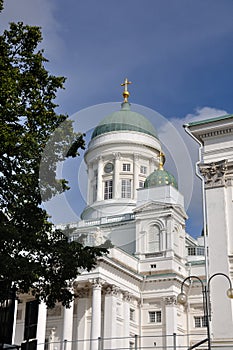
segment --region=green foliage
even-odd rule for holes
[[[77,275],[79,267],[89,270],[94,266],[96,258],[107,250],[85,247],[77,242],[69,243],[68,238],[62,232],[54,231],[46,213],[41,207],[41,192],[44,199],[49,199],[56,194],[69,188],[65,179],[56,179],[56,163],[62,161],[68,156],[74,157],[79,154],[77,149],[84,148],[83,134],[73,133],[72,124],[65,115],[60,115],[55,112],[56,105],[54,101],[58,90],[63,88],[64,78],[50,75],[44,66],[46,60],[43,55],[43,51],[36,49],[42,38],[40,29],[18,23],[12,23],[9,30],[4,32],[0,39],[0,160],[0,278],[8,283],[13,281],[21,291],[26,292],[30,290],[37,298],[45,300],[48,306],[52,307],[57,299],[67,306],[73,295],[68,288],[72,279]],[[49,146],[46,145],[50,139]]]

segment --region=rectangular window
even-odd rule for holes
[[[131,164],[129,163],[123,163],[123,165],[122,170],[128,172],[130,172],[131,165],[130,167]]]
[[[131,180],[129,179],[122,179],[121,182],[121,197],[124,198],[131,198]]]
[[[188,247],[188,255],[191,256],[201,255],[202,257],[205,253],[205,251],[204,247]]]
[[[195,316],[194,318],[195,328],[201,328],[201,317],[198,316],[198,317]]]
[[[161,315],[161,311],[149,311],[149,322],[152,323],[161,323],[162,320]]]
[[[24,330],[24,340],[27,340],[36,338],[37,327],[38,317],[38,307],[39,305],[37,300],[33,300],[35,301],[30,301],[26,303],[25,321]]]
[[[144,188],[144,181],[139,181],[139,188]]]
[[[135,319],[135,310],[130,308],[130,321],[134,321]]]
[[[104,193],[104,199],[112,199],[113,189],[113,181],[111,180],[107,180],[106,182],[105,180]]]
[[[207,320],[205,316],[194,316],[194,320],[195,328],[198,328],[207,327]]]
[[[140,169],[140,173],[146,175],[147,173],[147,167],[146,166],[142,166],[141,164]]]
[[[148,236],[147,241],[148,239],[148,252],[150,253],[159,252],[161,250],[160,247],[160,230],[158,226],[154,225],[152,225],[149,229]]]
[[[188,255],[191,256],[195,256],[196,254],[196,248],[194,247],[188,247]]]

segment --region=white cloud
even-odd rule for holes
[[[195,113],[189,114],[187,114],[183,120],[182,120],[184,124],[190,123],[191,122],[203,120],[208,119],[215,117],[222,116],[228,114],[225,110],[217,109],[212,107],[208,107],[207,106],[200,108],[201,107],[196,108]]]
[[[191,215],[192,225],[192,231],[196,225],[197,232],[191,232],[191,234],[195,236],[201,233],[202,226],[202,207],[201,182],[197,176],[195,176],[196,168],[196,164],[198,160],[198,155],[199,145],[184,131],[183,125],[196,121],[204,120],[228,114],[228,111],[206,106],[204,107],[198,107],[194,112],[188,114],[182,118],[175,117],[170,120],[171,122],[179,133],[185,145],[185,149],[182,148],[182,143],[172,152],[177,152],[176,159],[179,159],[178,166],[178,174],[185,174],[185,181],[182,181],[181,185],[179,188],[181,192],[185,197],[186,201],[186,208]],[[173,136],[168,134],[169,127],[164,124],[163,133],[164,139]],[[192,170],[190,171],[190,161]]]

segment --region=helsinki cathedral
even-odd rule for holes
[[[36,339],[38,349],[61,350],[160,349],[186,349],[193,346],[207,337],[206,327],[216,349],[222,349],[223,344],[233,348],[233,303],[225,294],[229,284],[220,273],[232,277],[233,269],[233,115],[187,124],[187,131],[201,145],[202,151],[199,168],[203,181],[208,236],[204,235],[196,240],[185,231],[186,214],[183,195],[179,190],[176,178],[166,170],[165,156],[156,130],[146,116],[131,110],[128,87],[130,82],[126,79],[123,85],[123,101],[118,110],[104,118],[95,128],[84,157],[87,170],[87,204],[81,215],[81,220],[69,225],[71,229],[70,240],[77,240],[81,237],[86,245],[108,245],[109,254],[98,259],[96,267],[90,272],[83,271],[72,284],[76,296],[69,309],[57,304],[54,309],[48,310],[42,302],[34,313],[34,331],[30,340]],[[20,344],[24,342],[25,329],[31,321],[26,317],[34,302],[30,295],[21,295],[18,301],[13,343]],[[211,320],[206,320],[206,311],[203,304],[203,287],[207,282],[209,274],[219,273],[208,296],[211,300]],[[181,286],[188,299],[185,305],[176,301],[181,291]],[[206,342],[198,349],[207,349]]]

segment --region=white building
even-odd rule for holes
[[[81,236],[85,238],[86,243],[100,245],[107,241],[113,245],[108,256],[100,258],[95,269],[89,273],[83,272],[74,283],[76,297],[69,310],[58,305],[52,310],[47,310],[44,304],[39,304],[39,310],[34,312],[34,335],[37,339],[37,349],[43,349],[45,341],[48,349],[84,350],[111,349],[177,349],[186,348],[206,338],[206,330],[203,309],[201,283],[193,278],[191,285],[188,280],[183,287],[188,295],[188,303],[184,306],[177,304],[177,297],[181,289],[181,284],[186,277],[196,275],[205,283],[204,236],[197,241],[185,232],[185,222],[187,218],[184,208],[183,195],[179,192],[175,178],[163,168],[164,161],[160,142],[155,129],[146,117],[130,110],[128,99],[127,83],[123,95],[125,99],[120,110],[103,119],[96,127],[85,155],[88,177],[87,207],[83,211],[81,221],[70,225],[74,230],[70,239],[77,239]],[[190,124],[187,128],[201,144],[203,148],[203,158],[200,168],[206,179],[206,199],[210,274],[222,272],[232,277],[233,269],[233,183],[232,179],[233,159],[233,116],[227,116],[219,119]],[[211,335],[214,344],[227,345],[233,350],[233,304],[224,294],[228,286],[228,281],[223,280],[222,276],[216,276],[216,281],[211,281],[211,296],[212,308]],[[17,318],[13,342],[19,345],[24,339],[24,331],[28,324],[27,314],[32,310],[34,304],[29,295],[22,295],[18,304]],[[205,342],[199,349],[208,348]]]

